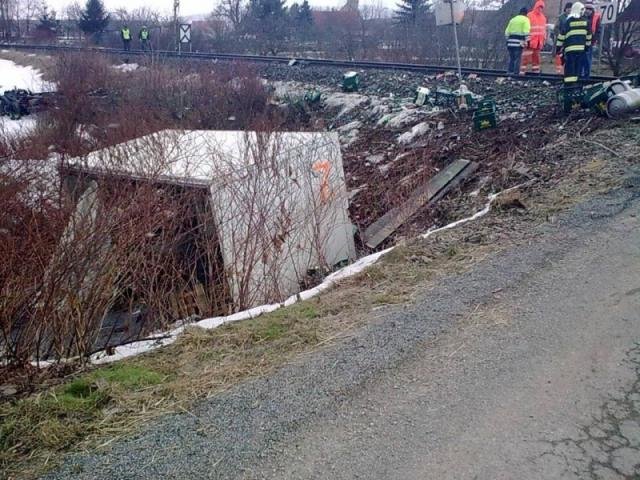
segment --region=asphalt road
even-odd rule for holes
[[[282,479],[430,479],[443,480],[640,479],[640,191],[640,180],[634,179],[633,186],[582,205],[558,220],[535,231],[530,242],[496,255],[466,273],[447,278],[408,307],[380,315],[353,338],[335,347],[307,356],[270,377],[250,382],[194,408],[193,414],[169,416],[128,441],[118,443],[106,453],[76,456],[47,478],[138,479],[261,478]]]

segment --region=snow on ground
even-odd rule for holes
[[[4,91],[16,88],[21,89],[25,89],[33,91],[48,91],[55,90],[55,84],[42,80],[42,72],[30,66],[26,66],[18,65],[12,61],[4,59],[0,59],[0,92],[4,93]]]
[[[357,94],[353,94],[338,92],[333,92],[335,93],[328,94],[325,99],[325,105],[329,108],[341,109],[337,115],[336,119],[340,118],[358,107],[362,106],[370,100],[368,96]]]
[[[0,59],[0,94],[16,88],[30,90],[35,92],[40,91],[50,91],[55,90],[55,84],[46,81],[42,79],[42,74],[39,70],[32,67],[19,65],[12,61],[4,59]],[[23,118],[19,120],[12,120],[7,117],[2,116],[0,119],[0,134],[15,137],[23,136],[32,131],[36,124],[36,118],[33,116]]]
[[[6,135],[9,137],[16,138],[24,136],[30,133],[36,127],[36,119],[34,116],[21,118],[20,120],[12,120],[9,118],[4,116],[0,116],[0,135]]]
[[[130,72],[135,71],[139,69],[139,65],[136,63],[125,63],[112,67],[122,72]]]
[[[395,129],[405,127],[412,123],[416,123],[425,113],[421,110],[415,108],[407,109],[409,108],[404,108],[398,112],[390,113],[383,116],[378,122],[378,126],[383,126]]]

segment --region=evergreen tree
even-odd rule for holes
[[[289,17],[294,36],[304,40],[308,38],[313,24],[313,19],[311,9],[309,5],[308,0],[304,0],[303,4],[293,3],[289,8]]]
[[[51,32],[55,33],[57,28],[56,12],[52,10],[49,14],[46,4],[43,8],[43,12],[40,18],[39,17],[39,22],[36,26],[36,31],[41,32]]]
[[[429,7],[426,0],[402,0],[396,5],[396,9],[394,13],[395,18],[398,23],[408,28],[415,27],[423,21],[429,9]]]
[[[87,0],[86,6],[81,15],[78,25],[83,32],[88,35],[93,35],[99,38],[99,35],[105,30],[109,23],[110,17],[106,12],[103,4],[101,0]]]
[[[297,17],[297,23],[301,28],[308,29],[313,26],[313,18],[311,9],[308,0],[304,0],[302,4],[300,5]]]
[[[261,50],[265,50],[275,54],[279,49],[286,37],[287,31],[288,15],[284,0],[250,0],[249,13],[245,20],[245,31],[256,36]]]
[[[289,16],[291,21],[294,26],[297,22],[300,12],[300,6],[295,1],[289,8]]]
[[[43,40],[50,40],[54,39],[56,35],[59,22],[56,19],[56,13],[53,9],[50,14],[46,5],[43,5],[42,10],[43,8],[42,14],[39,19],[39,23],[35,26],[35,35],[36,39]]]

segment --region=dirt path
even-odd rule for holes
[[[628,187],[589,202],[533,232],[530,242],[497,254],[465,273],[446,278],[411,305],[389,311],[382,310],[369,326],[336,346],[305,356],[270,377],[248,382],[185,413],[164,418],[131,440],[114,442],[106,453],[74,456],[47,478],[136,479],[166,478],[381,479],[631,479],[640,473],[640,388],[638,379],[640,324],[640,178],[633,177]]]

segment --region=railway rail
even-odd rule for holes
[[[332,59],[302,58],[279,56],[269,56],[205,52],[179,52],[163,50],[150,52],[139,50],[132,50],[128,52],[114,48],[53,45],[36,45],[4,43],[0,44],[2,48],[33,51],[93,52],[110,55],[146,56],[150,55],[159,58],[171,58],[206,61],[216,60],[221,61],[241,61],[255,63],[289,64],[294,59],[298,65],[308,65],[355,69],[366,69],[395,70],[426,73],[442,73],[448,71],[455,72],[456,67],[450,66],[390,62],[368,61],[352,61]],[[466,75],[472,74],[488,77],[502,77],[507,76],[503,70],[462,67],[462,73]],[[539,74],[527,73],[524,79],[536,81],[545,81],[553,83],[562,81],[562,76],[555,74]],[[588,81],[592,83],[613,80],[617,77],[597,75],[591,77]]]

